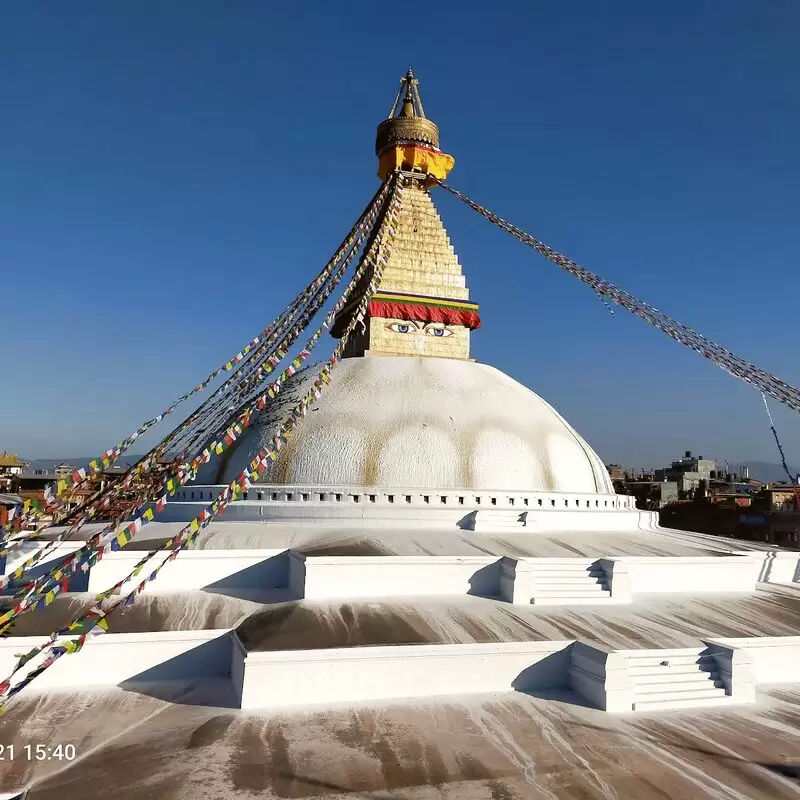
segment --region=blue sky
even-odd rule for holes
[[[34,457],[93,453],[115,443],[251,339],[323,264],[376,188],[373,132],[391,104],[400,76],[410,63],[420,77],[426,112],[440,125],[443,148],[457,157],[451,184],[611,280],[791,383],[800,382],[796,342],[800,142],[800,5],[789,0],[708,2],[444,2],[407,8],[372,3],[152,2],[6,4],[0,13],[0,100],[4,112],[0,135],[0,272],[3,278],[3,385],[0,394],[0,447]],[[551,401],[607,460],[650,467],[690,449],[709,457],[777,460],[758,394],[621,309],[614,319],[591,291],[439,191],[435,197],[482,312],[485,327],[473,335],[473,355],[506,371]],[[789,459],[800,461],[798,414],[773,405]]]

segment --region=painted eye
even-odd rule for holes
[[[427,329],[427,334],[432,336],[439,337],[451,336],[454,332],[446,328],[438,327],[431,327]]]
[[[387,325],[388,329],[396,333],[403,334],[407,334],[412,332],[413,328],[410,324],[394,323]]]

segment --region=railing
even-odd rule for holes
[[[449,490],[391,489],[376,487],[323,487],[317,486],[255,485],[244,493],[242,500],[266,503],[339,503],[451,508],[489,509],[496,508],[509,509],[591,511],[635,509],[635,498],[623,495],[549,492],[516,493],[468,490]],[[224,489],[223,485],[204,485],[178,490],[174,500],[180,502],[200,502],[213,500]]]

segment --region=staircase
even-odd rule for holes
[[[713,656],[705,654],[706,648],[690,648],[677,650],[647,651],[628,655],[629,673],[634,685],[633,711],[642,711],[678,709],[730,704],[734,700],[725,693]]]
[[[527,520],[527,512],[522,512],[513,508],[508,509],[488,510],[481,510],[474,512],[467,528],[477,532],[491,532],[521,530],[525,528]]]
[[[580,559],[570,559],[559,562],[548,558],[548,563],[534,563],[531,575],[533,589],[530,603],[537,605],[589,605],[611,601],[611,594],[606,578],[606,574],[600,567]]]

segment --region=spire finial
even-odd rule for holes
[[[402,165],[407,169],[418,171],[426,171],[420,165],[420,159],[426,159],[426,164],[434,159],[431,153],[439,153],[439,136],[438,127],[430,120],[426,118],[419,91],[419,82],[410,65],[406,74],[399,79],[401,84],[388,116],[378,127],[376,142],[376,153],[379,158],[379,175],[383,178],[385,173]],[[444,155],[449,165],[435,168],[444,177],[452,166],[452,157]],[[432,167],[429,171],[434,174]]]

